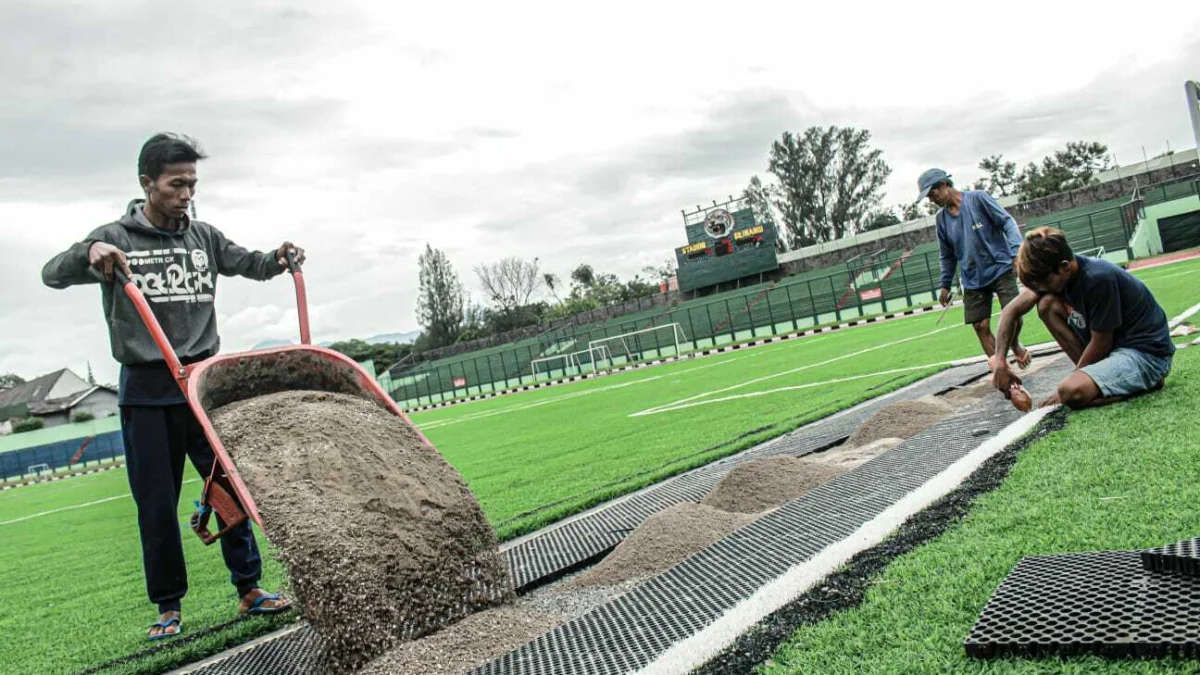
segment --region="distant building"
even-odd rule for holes
[[[56,426],[70,422],[73,415],[83,412],[90,413],[95,419],[117,414],[117,391],[111,387],[91,384],[68,369],[62,369],[0,392],[0,422],[14,418],[41,417],[46,427]]]

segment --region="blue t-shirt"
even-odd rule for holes
[[[988,192],[971,190],[962,192],[962,202],[957,216],[951,215],[945,207],[936,215],[936,232],[940,250],[941,268],[940,288],[950,288],[956,268],[960,271],[963,288],[972,290],[986,287],[1010,271],[1022,241],[1016,221]]]
[[[1171,340],[1167,315],[1142,281],[1122,268],[1105,260],[1076,255],[1080,272],[1067,282],[1063,290],[1064,297],[1068,304],[1082,315],[1086,325],[1077,327],[1088,331],[1113,332],[1113,349],[1126,347],[1164,358],[1173,355],[1175,347]]]

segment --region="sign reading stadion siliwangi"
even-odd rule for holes
[[[681,291],[690,291],[778,269],[779,265],[776,255],[776,231],[772,222],[756,223],[753,212],[745,201],[736,201],[685,215],[685,227],[689,243],[676,249],[678,286]]]

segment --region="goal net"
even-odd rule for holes
[[[661,356],[677,355],[681,353],[681,345],[688,340],[679,323],[670,323],[596,340],[589,341],[589,351],[593,352],[592,361],[598,369],[603,362],[605,368],[639,360],[648,355]]]
[[[595,349],[588,349],[554,355],[533,360],[531,364],[532,374],[535,380],[541,375],[551,376],[554,370],[561,370],[564,376],[573,374],[567,371],[574,367],[576,375],[584,372],[586,366],[590,366],[593,371],[597,369],[595,358],[612,360],[607,346],[600,345]]]

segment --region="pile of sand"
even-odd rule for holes
[[[398,645],[366,666],[358,675],[395,675],[403,673],[418,673],[422,675],[458,675],[486,662],[509,653],[557,626],[575,619],[632,588],[635,582],[613,586],[567,589],[569,582],[564,580],[521,597],[513,604],[481,611],[425,637]]]
[[[618,584],[623,582],[644,579],[664,571],[754,520],[756,516],[728,512],[705,505],[692,503],[681,503],[670,507],[648,518],[599,563],[571,581],[568,588]]]
[[[400,641],[416,638],[482,608],[511,601],[514,595],[504,559],[498,553],[495,535],[460,475],[404,421],[369,400],[347,395],[307,391],[288,391],[240,401],[216,410],[211,419],[256,501],[267,532],[289,572],[291,589],[304,614],[324,640],[322,671],[338,673],[355,669]]]
[[[952,408],[947,404],[931,396],[919,399],[894,403],[881,409],[858,427],[845,443],[847,447],[858,447],[868,445],[883,438],[899,438],[906,439],[926,429],[951,414]]]
[[[809,459],[780,455],[753,460],[736,466],[701,500],[701,504],[729,512],[748,514],[755,514],[776,508],[803,495],[812,489],[843,473],[848,469],[834,464],[816,462]]]

